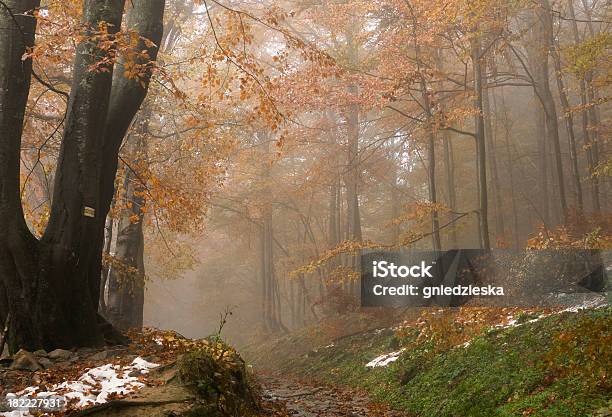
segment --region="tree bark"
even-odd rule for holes
[[[591,196],[592,208],[595,213],[600,213],[601,209],[599,178],[593,174],[599,162],[597,137],[593,135],[594,131],[590,128],[592,124],[596,125],[596,112],[592,105],[592,101],[594,94],[589,80],[593,77],[589,70],[583,77],[579,77],[579,82],[581,105],[582,106],[581,117],[584,147],[586,152],[591,188]],[[568,0],[568,10],[571,28],[575,46],[581,43],[581,39],[576,18],[573,0]],[[592,36],[593,34],[592,25],[588,25]],[[587,5],[584,1],[585,10]]]
[[[502,101],[503,127],[504,127],[504,140],[506,155],[506,163],[509,175],[510,197],[512,209],[513,239],[513,247],[515,250],[519,250],[519,229],[518,212],[515,189],[514,166],[512,155],[512,150],[510,144],[510,139],[512,128],[505,100],[504,92],[502,87],[501,93]]]
[[[557,84],[560,100],[563,108],[565,125],[568,137],[573,184],[574,184],[574,199],[578,212],[582,214],[584,207],[583,200],[582,187],[578,163],[576,143],[573,117],[569,100],[565,87],[561,65],[561,58],[556,44],[552,52],[552,57],[554,65]]]
[[[505,229],[503,212],[502,193],[499,177],[495,142],[496,134],[496,130],[493,126],[490,99],[490,92],[487,87],[483,93],[483,105],[485,124],[485,135],[487,148],[489,171],[491,179],[490,183],[492,192],[492,196],[495,212],[495,228],[496,240],[504,241]]]
[[[33,47],[37,20],[30,13],[39,6],[39,1],[29,1],[7,0],[0,7],[0,131],[2,135],[0,139],[0,229],[4,232],[0,233],[0,323],[4,323],[7,317],[11,316],[6,337],[10,351],[15,351],[18,346],[42,345],[40,324],[36,322],[35,302],[37,297],[35,284],[38,274],[37,266],[39,253],[38,242],[29,230],[25,222],[20,197],[20,155],[25,109],[29,92],[32,67],[32,59],[21,60],[27,49]]]
[[[539,22],[540,35],[539,37],[544,47],[539,62],[535,88],[539,98],[542,102],[545,115],[548,137],[552,145],[555,165],[555,169],[561,214],[564,220],[567,220],[568,211],[563,170],[563,164],[561,152],[556,107],[549,83],[549,56],[553,47],[551,43],[554,35],[553,30],[551,10],[548,0],[540,0],[541,7],[536,10],[536,15]]]
[[[102,21],[107,23],[110,36],[121,26],[124,6],[124,0],[85,0],[84,7],[85,39],[78,45],[74,66],[73,81],[56,172],[52,207],[48,226],[41,240],[37,242],[25,227],[18,194],[11,193],[9,206],[14,210],[10,216],[0,214],[0,227],[6,230],[15,230],[15,240],[9,245],[0,244],[2,292],[12,313],[9,340],[11,352],[19,348],[33,349],[101,345],[107,336],[124,340],[98,316],[98,306],[105,221],[113,196],[119,146],[146,93],[151,71],[146,71],[145,77],[137,80],[125,78],[121,62],[113,73],[111,64],[104,62],[110,53],[108,49],[98,47],[97,41],[90,36]],[[29,60],[21,61],[25,46],[33,45],[34,23],[26,23],[24,32],[30,37],[26,43],[17,39],[14,29],[9,29],[0,48],[11,52],[2,54],[0,76],[12,78],[13,107],[2,112],[2,117],[11,119],[14,136],[7,144],[14,146],[19,143],[31,68]],[[142,64],[155,61],[163,23],[164,0],[153,0],[145,2],[135,2],[129,13],[128,26],[156,44],[148,48],[142,41],[137,50],[148,50],[149,56],[140,60]],[[8,146],[7,161],[0,161],[3,169],[9,170],[6,194],[18,185],[18,149]],[[36,7],[36,2],[9,2],[13,6]],[[11,28],[11,17],[4,13],[2,28]],[[21,80],[13,73],[18,67]],[[22,308],[26,298],[30,306]],[[17,19],[31,19],[19,15]]]
[[[486,149],[485,126],[483,104],[483,78],[481,48],[479,35],[475,33],[471,42],[471,55],[473,68],[474,88],[474,106],[477,111],[475,118],[475,129],[477,165],[478,172],[479,222],[479,227],[481,239],[481,247],[487,251],[491,248],[489,235],[488,216],[487,168],[486,167]]]
[[[362,242],[362,232],[359,199],[359,184],[361,175],[360,168],[359,139],[359,106],[356,102],[348,105],[347,114],[347,135],[348,143],[347,166],[345,178],[347,206],[347,238],[352,241],[357,242]],[[347,33],[347,44],[350,66],[354,68],[358,66],[358,50],[356,42],[352,33]],[[350,267],[355,271],[360,271],[360,252],[355,255],[350,257]],[[352,85],[348,87],[348,93],[352,96],[352,100],[357,100],[359,92],[357,85]],[[356,283],[352,278],[348,287],[350,294],[355,294]]]
[[[125,193],[118,228],[114,258],[116,265],[111,269],[108,284],[108,299],[106,316],[113,325],[123,331],[133,328],[141,329],[143,322],[144,296],[145,284],[144,255],[144,241],[143,228],[145,197],[146,190],[141,178],[126,165],[125,174]],[[133,166],[140,166],[146,158],[146,146],[144,140],[147,130],[149,112],[143,112],[139,128],[128,137],[127,145],[135,156]]]

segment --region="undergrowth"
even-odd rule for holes
[[[417,416],[428,417],[501,417],[520,416],[543,417],[586,417],[608,412],[612,400],[610,380],[612,359],[612,307],[577,312],[542,316],[532,313],[518,315],[517,326],[504,327],[483,326],[481,321],[473,317],[458,326],[459,317],[447,312],[438,317],[429,312],[424,312],[423,319],[399,331],[390,329],[366,333],[342,339],[332,345],[316,349],[298,358],[282,362],[277,366],[286,372],[311,377],[334,384],[338,383],[365,389],[376,399]],[[396,362],[382,368],[366,368],[364,364],[381,354],[401,349],[405,349]],[[450,325],[462,330],[449,332],[445,329]]]

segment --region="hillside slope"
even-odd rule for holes
[[[342,384],[365,389],[375,399],[417,416],[456,417],[530,416],[537,417],[572,417],[612,415],[611,377],[612,369],[612,307],[576,311],[521,313],[505,316],[501,323],[491,325],[491,310],[434,311],[425,313],[417,321],[393,328],[380,329],[340,339],[296,357],[283,353],[294,350],[294,345],[308,345],[308,332],[285,338],[262,348],[254,358],[256,365],[333,384]]]

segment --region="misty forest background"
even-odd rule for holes
[[[356,250],[373,247],[456,248],[609,248],[612,244],[610,62],[612,11],[604,0],[376,0],[314,1],[168,0],[164,7],[163,36],[158,40],[133,32],[128,22],[114,31],[102,23],[88,32],[86,41],[109,53],[79,70],[102,74],[119,59],[126,80],[149,88],[118,149],[118,169],[101,251],[99,312],[120,329],[145,325],[175,329],[189,337],[201,337],[217,330],[220,312],[234,313],[223,331],[232,342],[244,344],[271,333],[279,334],[318,322],[323,317],[359,309]],[[80,1],[43,1],[36,13],[36,42],[21,59],[34,68],[21,139],[19,192],[28,229],[39,239],[45,233],[57,192],[63,132],[70,129],[68,98],[74,78],[75,43],[83,42]],[[15,18],[2,2],[3,26]],[[0,305],[0,317],[4,323],[8,310]]]

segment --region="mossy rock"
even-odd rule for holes
[[[221,342],[213,342],[207,347],[199,348],[186,353],[178,362],[178,376],[181,382],[191,388],[198,398],[199,404],[191,410],[189,417],[242,416],[255,415],[259,407],[257,399],[257,390],[256,385],[246,369],[245,363],[237,352],[229,346]]]

